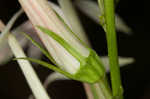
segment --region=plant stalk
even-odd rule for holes
[[[120,72],[118,60],[117,42],[116,37],[115,22],[114,6],[114,0],[104,0],[104,8],[106,29],[107,42],[108,46],[108,54],[109,58],[110,70],[111,76],[112,92],[114,97],[118,99],[123,99],[123,95],[122,97],[123,91],[122,85],[121,83]]]
[[[91,85],[91,89],[94,97],[94,99],[113,99],[110,88],[107,81],[105,77],[103,79],[99,80],[100,81],[96,83]]]

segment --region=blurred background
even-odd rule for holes
[[[148,0],[120,0],[120,1],[116,8],[116,13],[118,13],[127,24],[128,26],[132,28],[133,32],[131,35],[123,34],[125,33],[118,32],[117,37],[118,35],[118,48],[119,56],[130,57],[136,58],[134,63],[121,68],[121,75],[124,89],[124,93],[125,99],[150,99],[150,64],[149,60],[150,52],[150,46],[149,48],[150,41],[149,37],[150,31],[149,27],[150,19],[149,10],[150,8]],[[0,99],[27,99],[31,92],[31,91],[18,65],[15,61],[11,61],[3,65],[0,66]],[[48,93],[51,95],[52,99],[86,99],[86,95],[85,95],[83,87],[81,83],[73,80],[68,81],[62,80],[64,81],[56,81],[51,84],[48,88]],[[93,47],[98,54],[102,56],[107,55],[107,47],[106,43],[105,34],[102,28],[84,14],[77,9],[79,16]],[[17,0],[0,0],[0,19],[6,24],[12,16],[20,7],[20,6]],[[53,71],[46,68],[40,66],[36,66],[35,69],[39,77],[42,82],[47,78],[45,77]],[[16,23],[14,27],[19,25],[28,18],[24,14]],[[43,56],[43,61],[47,59]],[[58,1],[52,0],[56,3]],[[28,49],[28,46],[25,48]],[[95,1],[97,0],[92,0]]]

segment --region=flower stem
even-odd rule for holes
[[[91,85],[91,89],[94,97],[94,99],[113,99],[110,88],[107,82],[106,78],[102,78],[104,79],[98,80],[100,81],[96,83]]]
[[[113,95],[114,97],[118,97],[118,99],[122,99],[123,95],[122,97],[123,89],[121,84],[120,73],[118,60],[117,45],[116,35],[115,26],[115,21],[114,6],[114,0],[104,0],[104,11],[105,15],[106,29],[107,42],[108,46],[108,52],[110,68],[111,78],[112,89]]]

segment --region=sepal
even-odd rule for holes
[[[85,60],[81,62],[80,68],[78,72],[77,70],[77,73],[74,75],[75,79],[85,82],[90,83],[94,83],[98,81],[103,77],[105,76],[105,69],[101,61],[100,60],[99,56],[96,54],[96,52],[91,49],[89,49],[90,51],[90,55],[86,58],[85,59]]]

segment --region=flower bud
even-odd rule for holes
[[[40,38],[51,55],[55,61],[57,66],[63,70],[71,74],[73,79],[86,82],[93,83],[97,81],[103,76],[105,75],[105,70],[102,64],[101,63],[99,58],[95,52],[89,48],[86,47],[81,41],[71,30],[67,28],[50,6],[48,4],[46,0],[19,0],[20,4],[21,4],[30,20],[35,27],[36,30]]]

